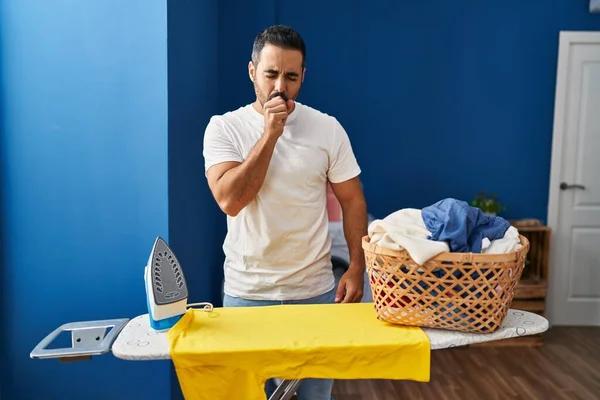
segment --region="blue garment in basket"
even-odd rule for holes
[[[432,205],[422,209],[422,217],[425,225],[431,233],[430,240],[447,241],[451,252],[466,252],[481,253],[482,241],[486,237],[491,241],[502,238],[510,226],[509,222],[499,216],[487,216],[478,208],[471,206],[465,201],[450,198],[446,198]]]

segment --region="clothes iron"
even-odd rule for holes
[[[155,331],[168,330],[176,324],[186,311],[187,307],[188,291],[184,275],[178,260],[173,252],[161,237],[157,237],[154,244],[147,264],[145,268],[145,284],[150,325]]]

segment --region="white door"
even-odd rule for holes
[[[561,32],[559,49],[554,124],[554,129],[548,215],[548,223],[552,230],[552,239],[548,302],[548,315],[551,325],[600,325],[600,32]]]

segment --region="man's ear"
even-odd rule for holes
[[[301,81],[303,84],[305,77],[306,68],[304,66],[302,73],[302,79]]]
[[[255,76],[256,72],[254,65],[252,61],[250,61],[248,65],[248,68],[249,76],[252,82],[256,81],[255,80]]]

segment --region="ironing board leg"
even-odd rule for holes
[[[291,399],[300,384],[300,380],[283,380],[269,399],[270,400],[287,400]]]

